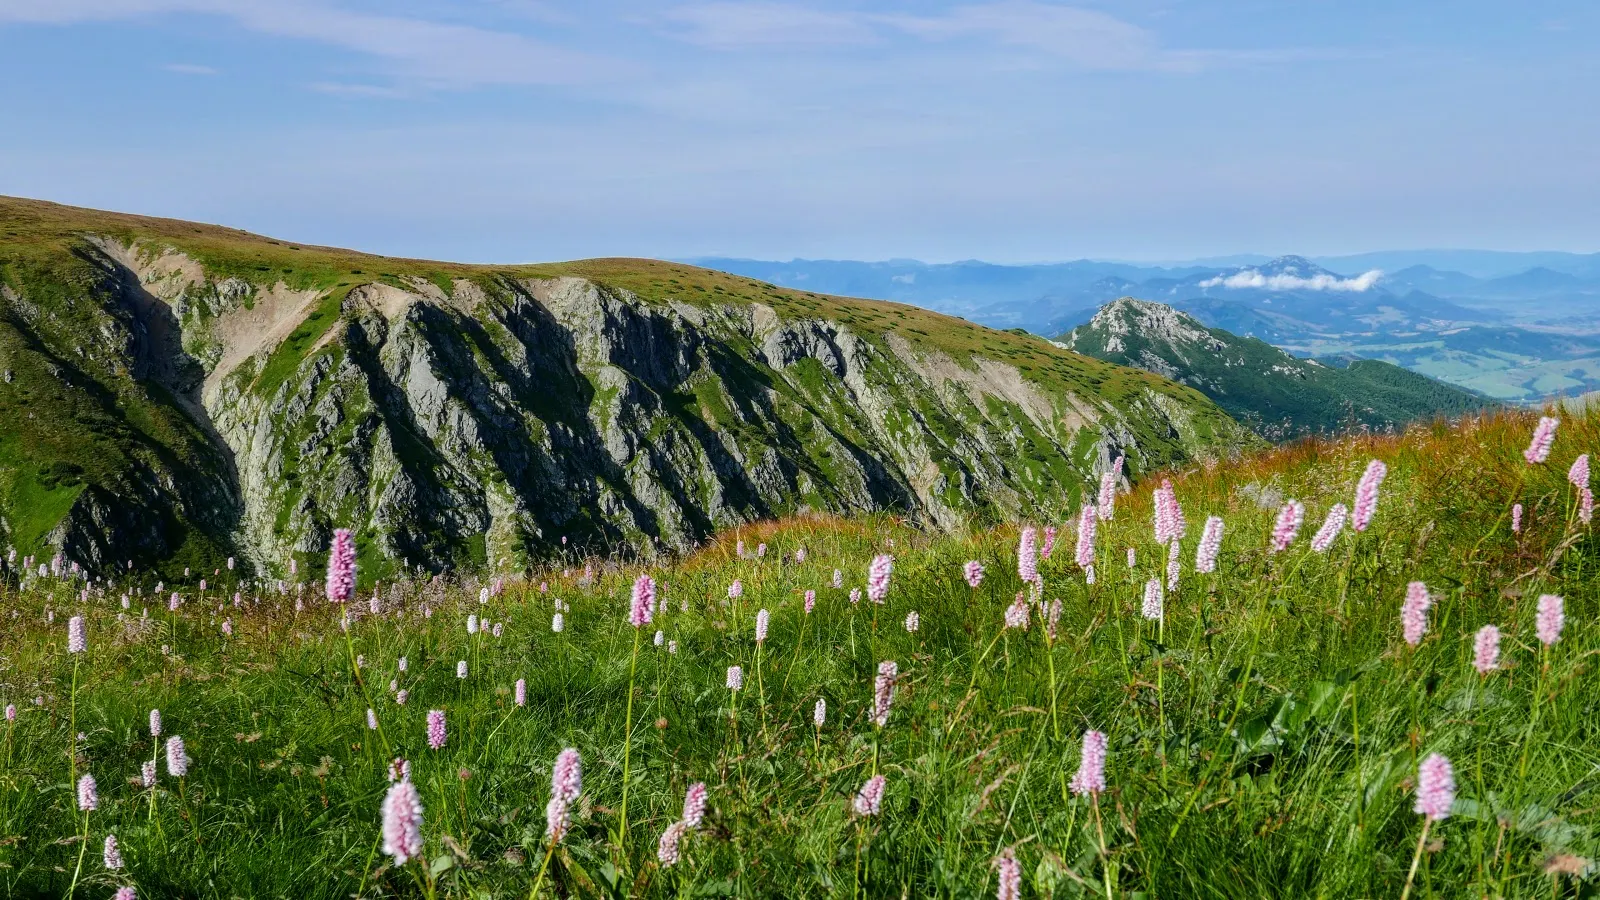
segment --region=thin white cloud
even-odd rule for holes
[[[778,46],[832,46],[873,43],[879,39],[865,16],[818,10],[794,4],[775,2],[737,2],[719,0],[679,7],[664,14],[663,18],[675,26],[675,35],[692,43],[720,49],[738,49]]]
[[[1093,69],[1123,69],[1170,67],[1174,60],[1160,48],[1156,37],[1147,30],[1099,11],[1027,0],[1000,0],[990,3],[961,6],[939,16],[883,16],[884,23],[927,40],[945,41],[964,38],[986,38],[1002,45],[1031,48]]]
[[[672,37],[719,50],[809,49],[880,44],[893,37],[911,37],[929,43],[978,43],[1025,51],[1091,70],[1193,72],[1227,65],[1276,63],[1344,55],[1338,52],[1294,49],[1243,50],[1166,48],[1152,31],[1099,10],[1036,0],[992,0],[925,14],[892,14],[820,9],[802,3],[777,0],[705,0],[676,7],[658,17]]]
[[[202,76],[209,76],[218,74],[218,70],[210,66],[184,63],[170,63],[161,67],[166,71],[178,74]]]
[[[1255,269],[1246,269],[1227,276],[1218,276],[1199,282],[1200,288],[1221,287],[1232,289],[1292,290],[1364,292],[1377,285],[1383,273],[1375,268],[1353,278],[1343,278],[1325,273],[1319,273],[1308,277],[1285,274],[1267,275]]]
[[[229,19],[242,27],[262,34],[335,46],[380,60],[393,77],[435,88],[464,88],[482,85],[553,85],[589,82],[621,76],[623,65],[566,49],[516,33],[416,18],[349,11],[317,0],[0,0],[0,23],[64,24],[178,14],[212,15]]]

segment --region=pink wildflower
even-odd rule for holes
[[[1057,533],[1057,529],[1053,526],[1046,526],[1043,531],[1043,540],[1039,557],[1043,560],[1048,560],[1053,552]]]
[[[1540,597],[1537,604],[1536,625],[1536,633],[1539,640],[1547,647],[1552,646],[1558,641],[1564,625],[1564,615],[1563,600],[1560,596],[1547,594]]]
[[[1415,812],[1424,816],[1430,821],[1439,821],[1449,817],[1454,800],[1456,788],[1451,765],[1448,759],[1439,753],[1432,753],[1419,765],[1416,791]]]
[[[411,859],[420,857],[424,844],[421,829],[424,811],[419,792],[409,778],[403,778],[390,786],[382,803],[381,810],[382,852],[393,857],[395,866],[401,866]]]
[[[86,652],[86,637],[83,616],[74,616],[69,619],[68,628],[68,652],[75,654]]]
[[[1005,627],[1025,630],[1029,626],[1030,608],[1023,595],[1019,593],[1014,603],[1007,608],[1004,615]]]
[[[1523,454],[1526,461],[1530,464],[1542,464],[1548,459],[1560,420],[1546,416],[1541,417],[1532,436],[1530,444]]]
[[[1523,505],[1520,503],[1515,503],[1512,509],[1511,520],[1511,530],[1515,533],[1520,533],[1522,524],[1523,510]]]
[[[743,681],[743,672],[740,666],[736,665],[728,667],[726,674],[726,688],[731,691],[737,691],[742,689]]]
[[[1106,471],[1101,477],[1096,506],[1098,515],[1102,520],[1109,521],[1114,518],[1114,508],[1116,493],[1116,476],[1112,471]]]
[[[369,730],[378,730],[378,720],[375,711],[369,707],[366,712],[367,722]]]
[[[335,529],[332,543],[330,547],[325,591],[329,600],[338,603],[346,602],[353,596],[356,579],[356,552],[352,534],[349,529]]]
[[[826,719],[827,703],[825,698],[819,698],[814,706],[813,715],[813,722],[815,727],[820,728],[825,724]]]
[[[920,627],[920,617],[918,612],[914,610],[907,614],[905,621],[905,628],[907,632],[912,633],[919,631]]]
[[[1335,540],[1343,530],[1348,516],[1348,509],[1341,503],[1336,503],[1329,511],[1323,524],[1313,538],[1311,546],[1314,551],[1320,553],[1326,552]]]
[[[804,596],[804,610],[808,615],[814,610],[816,599],[816,594],[815,590],[806,590]]]
[[[869,599],[878,604],[884,603],[889,589],[893,563],[892,557],[886,554],[878,554],[872,561],[869,567],[867,586],[867,595]]]
[[[1022,530],[1019,538],[1018,553],[1018,574],[1022,581],[1031,582],[1038,578],[1037,531],[1033,526],[1025,526]]]
[[[1499,667],[1499,660],[1501,633],[1495,625],[1485,625],[1477,632],[1474,642],[1474,656],[1473,665],[1480,675],[1486,675]]]
[[[520,678],[515,682],[514,689],[514,701],[516,706],[521,707],[526,706],[527,696],[527,687],[525,679]]]
[[[861,599],[861,590],[858,588],[851,588],[849,595],[849,602],[852,604],[858,604]]]
[[[560,843],[570,825],[570,817],[569,804],[557,796],[552,796],[548,802],[546,810],[547,824],[546,837],[554,843]]]
[[[997,871],[997,900],[1020,900],[1021,868],[1012,850],[1008,849],[1005,853],[995,859],[994,864]]]
[[[122,857],[116,836],[112,834],[107,834],[103,846],[103,860],[105,867],[109,870],[121,870],[124,866],[124,861]]]
[[[737,599],[741,597],[743,593],[742,580],[736,579],[729,585],[727,592],[729,599]]]
[[[1104,773],[1108,743],[1107,736],[1098,730],[1089,730],[1083,735],[1080,768],[1069,783],[1069,788],[1075,795],[1096,794],[1104,791],[1106,786]]]
[[[1574,461],[1568,471],[1567,478],[1574,487],[1581,490],[1589,487],[1590,477],[1590,464],[1589,455],[1585,453],[1578,456]]]
[[[150,788],[155,785],[157,777],[157,765],[155,760],[147,760],[142,763],[141,770],[141,785],[145,788]]]
[[[1217,516],[1210,516],[1206,520],[1196,552],[1195,570],[1199,573],[1214,573],[1224,530],[1224,520]]]
[[[575,802],[582,793],[582,769],[581,756],[577,750],[569,747],[562,750],[558,755],[552,770],[552,795],[568,803]]]
[[[854,811],[861,816],[873,816],[879,814],[886,785],[886,778],[882,775],[876,775],[869,779],[860,790],[854,801]]]
[[[879,663],[878,673],[875,679],[873,721],[880,728],[886,726],[894,696],[898,670],[897,663],[893,661],[883,661]]]
[[[657,857],[663,868],[670,868],[680,861],[680,843],[688,828],[685,822],[680,820],[672,823],[664,830],[659,839]]]
[[[1427,613],[1433,602],[1425,584],[1420,581],[1411,581],[1408,586],[1406,596],[1401,609],[1401,616],[1403,628],[1403,637],[1408,644],[1414,647],[1419,644],[1427,629]]]
[[[636,628],[649,624],[652,620],[655,603],[655,584],[648,574],[640,574],[634,583],[633,587],[629,618],[629,624]]]
[[[445,745],[447,738],[447,730],[445,712],[439,709],[428,710],[426,717],[426,727],[427,739],[430,749],[439,750]]]
[[[834,589],[840,589],[843,585],[842,572],[838,569],[834,569],[831,585]]]
[[[168,739],[165,747],[167,767],[170,776],[182,778],[186,776],[189,765],[191,761],[186,751],[185,745],[181,736],[173,736]]]
[[[696,782],[690,786],[686,793],[683,808],[682,819],[689,828],[698,828],[702,823],[707,806],[708,790],[704,782]]]
[[[1372,460],[1368,464],[1358,484],[1355,495],[1351,520],[1351,526],[1357,532],[1366,531],[1376,511],[1380,487],[1387,473],[1387,465],[1379,460]]]
[[[1303,504],[1296,500],[1291,500],[1280,509],[1275,523],[1271,544],[1271,551],[1275,553],[1285,551],[1296,537],[1303,522],[1305,509]]]
[[[1097,515],[1096,508],[1091,504],[1083,507],[1080,513],[1077,538],[1075,560],[1080,568],[1089,569],[1093,564],[1095,556],[1095,544]]]
[[[984,577],[984,569],[981,563],[976,560],[966,562],[963,568],[963,576],[970,587],[975,589],[979,587]]]
[[[1149,620],[1160,620],[1163,616],[1163,592],[1161,580],[1153,576],[1146,584],[1141,612],[1142,616]]]
[[[755,627],[755,640],[758,645],[764,643],[768,636],[770,619],[770,615],[767,609],[763,608],[757,612]]]
[[[77,788],[78,808],[82,811],[92,811],[98,809],[98,796],[96,782],[92,775],[86,773],[78,779]]]

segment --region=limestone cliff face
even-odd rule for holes
[[[870,327],[847,306],[784,308],[771,288],[772,303],[664,288],[646,295],[602,278],[505,272],[351,278],[329,289],[290,288],[211,271],[196,259],[157,243],[98,238],[80,246],[99,281],[87,290],[115,326],[104,351],[114,376],[164,396],[186,418],[192,461],[182,468],[151,452],[139,490],[92,483],[48,539],[96,566],[118,558],[133,532],[170,533],[176,521],[268,571],[324,550],[334,526],[356,527],[371,565],[440,567],[538,559],[562,546],[627,547],[644,554],[688,549],[719,528],[791,512],[892,510],[939,528],[967,520],[1065,513],[1118,453],[1128,454],[1132,473],[1248,446],[1250,436],[1194,391],[1023,339],[940,318],[964,344],[929,332],[931,315]],[[140,553],[175,552],[175,538]],[[7,303],[29,303],[25,284]]]

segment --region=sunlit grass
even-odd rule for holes
[[[1522,461],[1532,419],[1513,415],[1293,447],[1171,476],[1188,525],[1181,577],[1159,624],[1140,617],[1144,582],[1166,570],[1166,551],[1152,542],[1149,484],[1119,498],[1114,521],[1099,523],[1095,586],[1072,563],[1072,528],[1065,522],[1043,570],[1045,599],[1064,602],[1056,640],[1048,641],[1037,609],[1027,631],[1001,631],[1003,609],[1019,594],[1015,527],[953,535],[919,533],[888,519],[797,519],[748,527],[675,564],[653,568],[662,603],[642,633],[629,722],[629,588],[640,569],[599,562],[514,579],[482,605],[477,580],[378,585],[382,613],[368,613],[371,585],[359,592],[349,636],[393,754],[371,730],[334,609],[307,589],[238,588],[217,572],[207,591],[143,583],[124,612],[121,580],[79,597],[80,584],[51,578],[5,589],[0,698],[20,711],[0,736],[0,883],[9,896],[59,896],[71,881],[82,823],[70,785],[68,615],[86,615],[89,647],[78,676],[78,767],[100,781],[79,897],[108,897],[116,884],[138,884],[141,896],[418,896],[528,896],[542,861],[551,764],[563,746],[582,752],[584,789],[540,889],[545,896],[995,896],[997,856],[1020,861],[1023,897],[1399,897],[1424,825],[1413,809],[1417,763],[1436,751],[1453,761],[1458,789],[1453,815],[1429,827],[1412,896],[1577,896],[1592,889],[1600,741],[1595,734],[1596,544],[1564,476],[1574,456],[1600,446],[1600,423],[1564,420],[1547,464]],[[379,850],[379,809],[393,755],[408,759],[425,808],[425,857],[397,869]],[[1308,538],[1374,457],[1390,464],[1373,527],[1313,554]],[[671,869],[656,862],[657,842],[695,780],[709,783],[709,813]],[[165,773],[152,793],[137,782],[156,750],[146,724],[156,707],[194,760],[182,784]],[[1107,790],[1095,803],[1068,793],[1084,730],[1108,734]],[[1435,599],[1419,646],[1402,640],[1399,607],[1412,580],[1425,581]],[[1277,507],[1292,496],[1307,504],[1306,524],[1286,553],[1266,552]],[[848,602],[876,552],[895,557],[886,604]],[[1193,572],[1195,547],[1208,514],[1227,522],[1216,574]],[[1472,668],[1473,636],[1486,623],[1504,631],[1501,669],[1482,677]],[[1537,597],[1565,597],[1566,629],[1549,649],[1534,638]],[[886,726],[871,723],[874,679],[885,659],[900,673]],[[881,813],[860,818],[852,801],[874,770],[888,777]],[[448,743],[429,751],[423,722],[430,708],[447,712]],[[105,834],[116,833],[128,867],[110,873],[99,862]],[[757,686],[754,625],[759,609],[772,613]],[[626,843],[618,835],[625,744],[630,741]],[[466,634],[469,613],[504,627],[500,636]],[[969,558],[988,571],[976,590],[960,574]],[[730,665],[747,672],[738,697],[724,687]],[[558,598],[570,606],[562,633],[550,629]],[[1523,533],[1509,531],[1510,505],[1524,504]],[[527,680],[527,707],[514,704],[516,679]],[[163,600],[175,588],[186,602],[173,614]],[[813,726],[816,700],[827,700],[827,722]],[[804,614],[804,590],[817,591],[816,611]]]

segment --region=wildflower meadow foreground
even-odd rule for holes
[[[1570,897],[1594,895],[1600,797],[1600,646],[1589,456],[1600,444],[1600,421],[1510,414],[1296,446],[1126,485],[1120,459],[1098,485],[1062,485],[1059,512],[1023,511],[1027,524],[946,536],[917,531],[887,519],[800,519],[742,528],[688,558],[656,566],[574,555],[546,570],[368,582],[356,568],[359,537],[339,530],[325,559],[286,562],[283,579],[244,580],[223,566],[172,585],[132,570],[82,573],[71,562],[12,558],[0,602],[0,890],[19,897],[1098,897]]]

